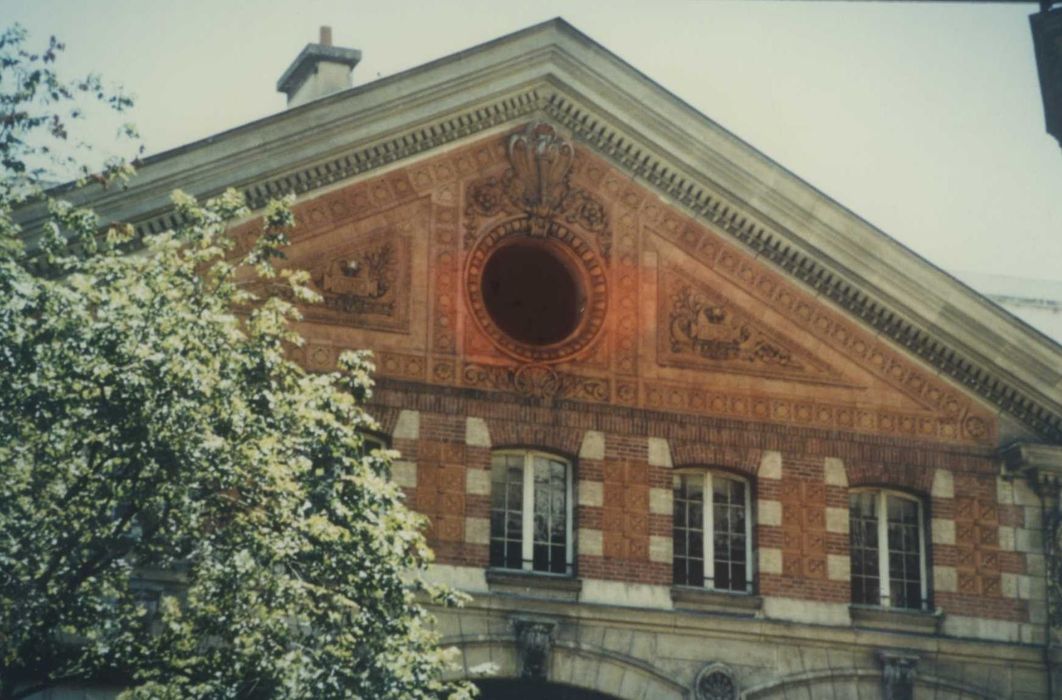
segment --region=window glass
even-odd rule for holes
[[[922,510],[920,502],[908,496],[888,491],[858,491],[850,493],[850,538],[852,599],[854,603],[911,609],[924,609],[927,605],[926,567],[925,560]]]
[[[532,452],[500,452],[492,456],[492,488],[490,566],[558,574],[570,574],[572,570],[570,540],[570,477],[568,463],[555,457]]]
[[[749,492],[746,481],[712,472],[676,474],[673,479],[673,500],[674,506],[673,529],[673,576],[675,584],[744,592],[751,591],[751,577],[748,564],[750,547]],[[711,494],[711,503],[705,504],[705,494]]]

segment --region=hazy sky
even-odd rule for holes
[[[284,96],[274,91],[277,78],[306,43],[315,41],[319,24],[332,24],[336,44],[361,48],[364,56],[353,77],[360,85],[559,15],[727,129],[944,269],[1062,280],[1062,148],[1045,132],[1028,19],[1036,4],[807,2],[550,2],[436,2],[324,0],[0,0],[2,22],[20,21],[39,42],[54,33],[67,42],[66,64],[124,85],[139,101],[132,115],[151,154],[284,109]]]

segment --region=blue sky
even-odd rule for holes
[[[1036,4],[804,2],[556,2],[514,3],[501,0],[462,3],[244,0],[0,0],[4,22],[20,21],[38,42],[55,33],[67,43],[67,68],[98,72],[136,95],[138,103],[131,117],[140,129],[149,152],[161,151],[283,109],[284,97],[275,91],[275,81],[306,42],[315,41],[319,24],[332,25],[336,44],[361,48],[364,60],[355,72],[355,84],[363,84],[559,15],[698,109],[804,179],[944,269],[1062,280],[1062,148],[1046,133],[1028,22]],[[111,131],[100,128],[92,137],[105,142]]]

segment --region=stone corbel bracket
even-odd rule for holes
[[[1018,442],[1003,448],[1000,453],[1005,465],[1005,476],[1012,478],[1019,476],[1025,479],[1037,492],[1042,498],[1057,499],[1062,485],[1062,445],[1054,445]]]
[[[557,623],[553,620],[540,618],[519,617],[511,619],[515,635],[521,677],[526,679],[547,680],[549,676],[549,663],[556,632]]]
[[[915,670],[919,659],[917,655],[910,653],[887,651],[878,651],[878,658],[882,666],[882,693],[883,700],[914,700],[914,690]]]

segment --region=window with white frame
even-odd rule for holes
[[[752,592],[750,490],[748,482],[732,475],[709,471],[676,473],[673,478],[674,497],[673,544],[673,576],[675,585],[700,587],[731,592]]]
[[[924,515],[922,505],[918,499],[903,493],[886,490],[859,490],[850,493],[850,545],[852,602],[857,604],[908,609],[928,609],[926,566],[924,535]]]
[[[571,471],[569,462],[555,456],[535,451],[496,451],[492,457],[490,564],[493,567],[571,576],[573,572],[572,560]]]

